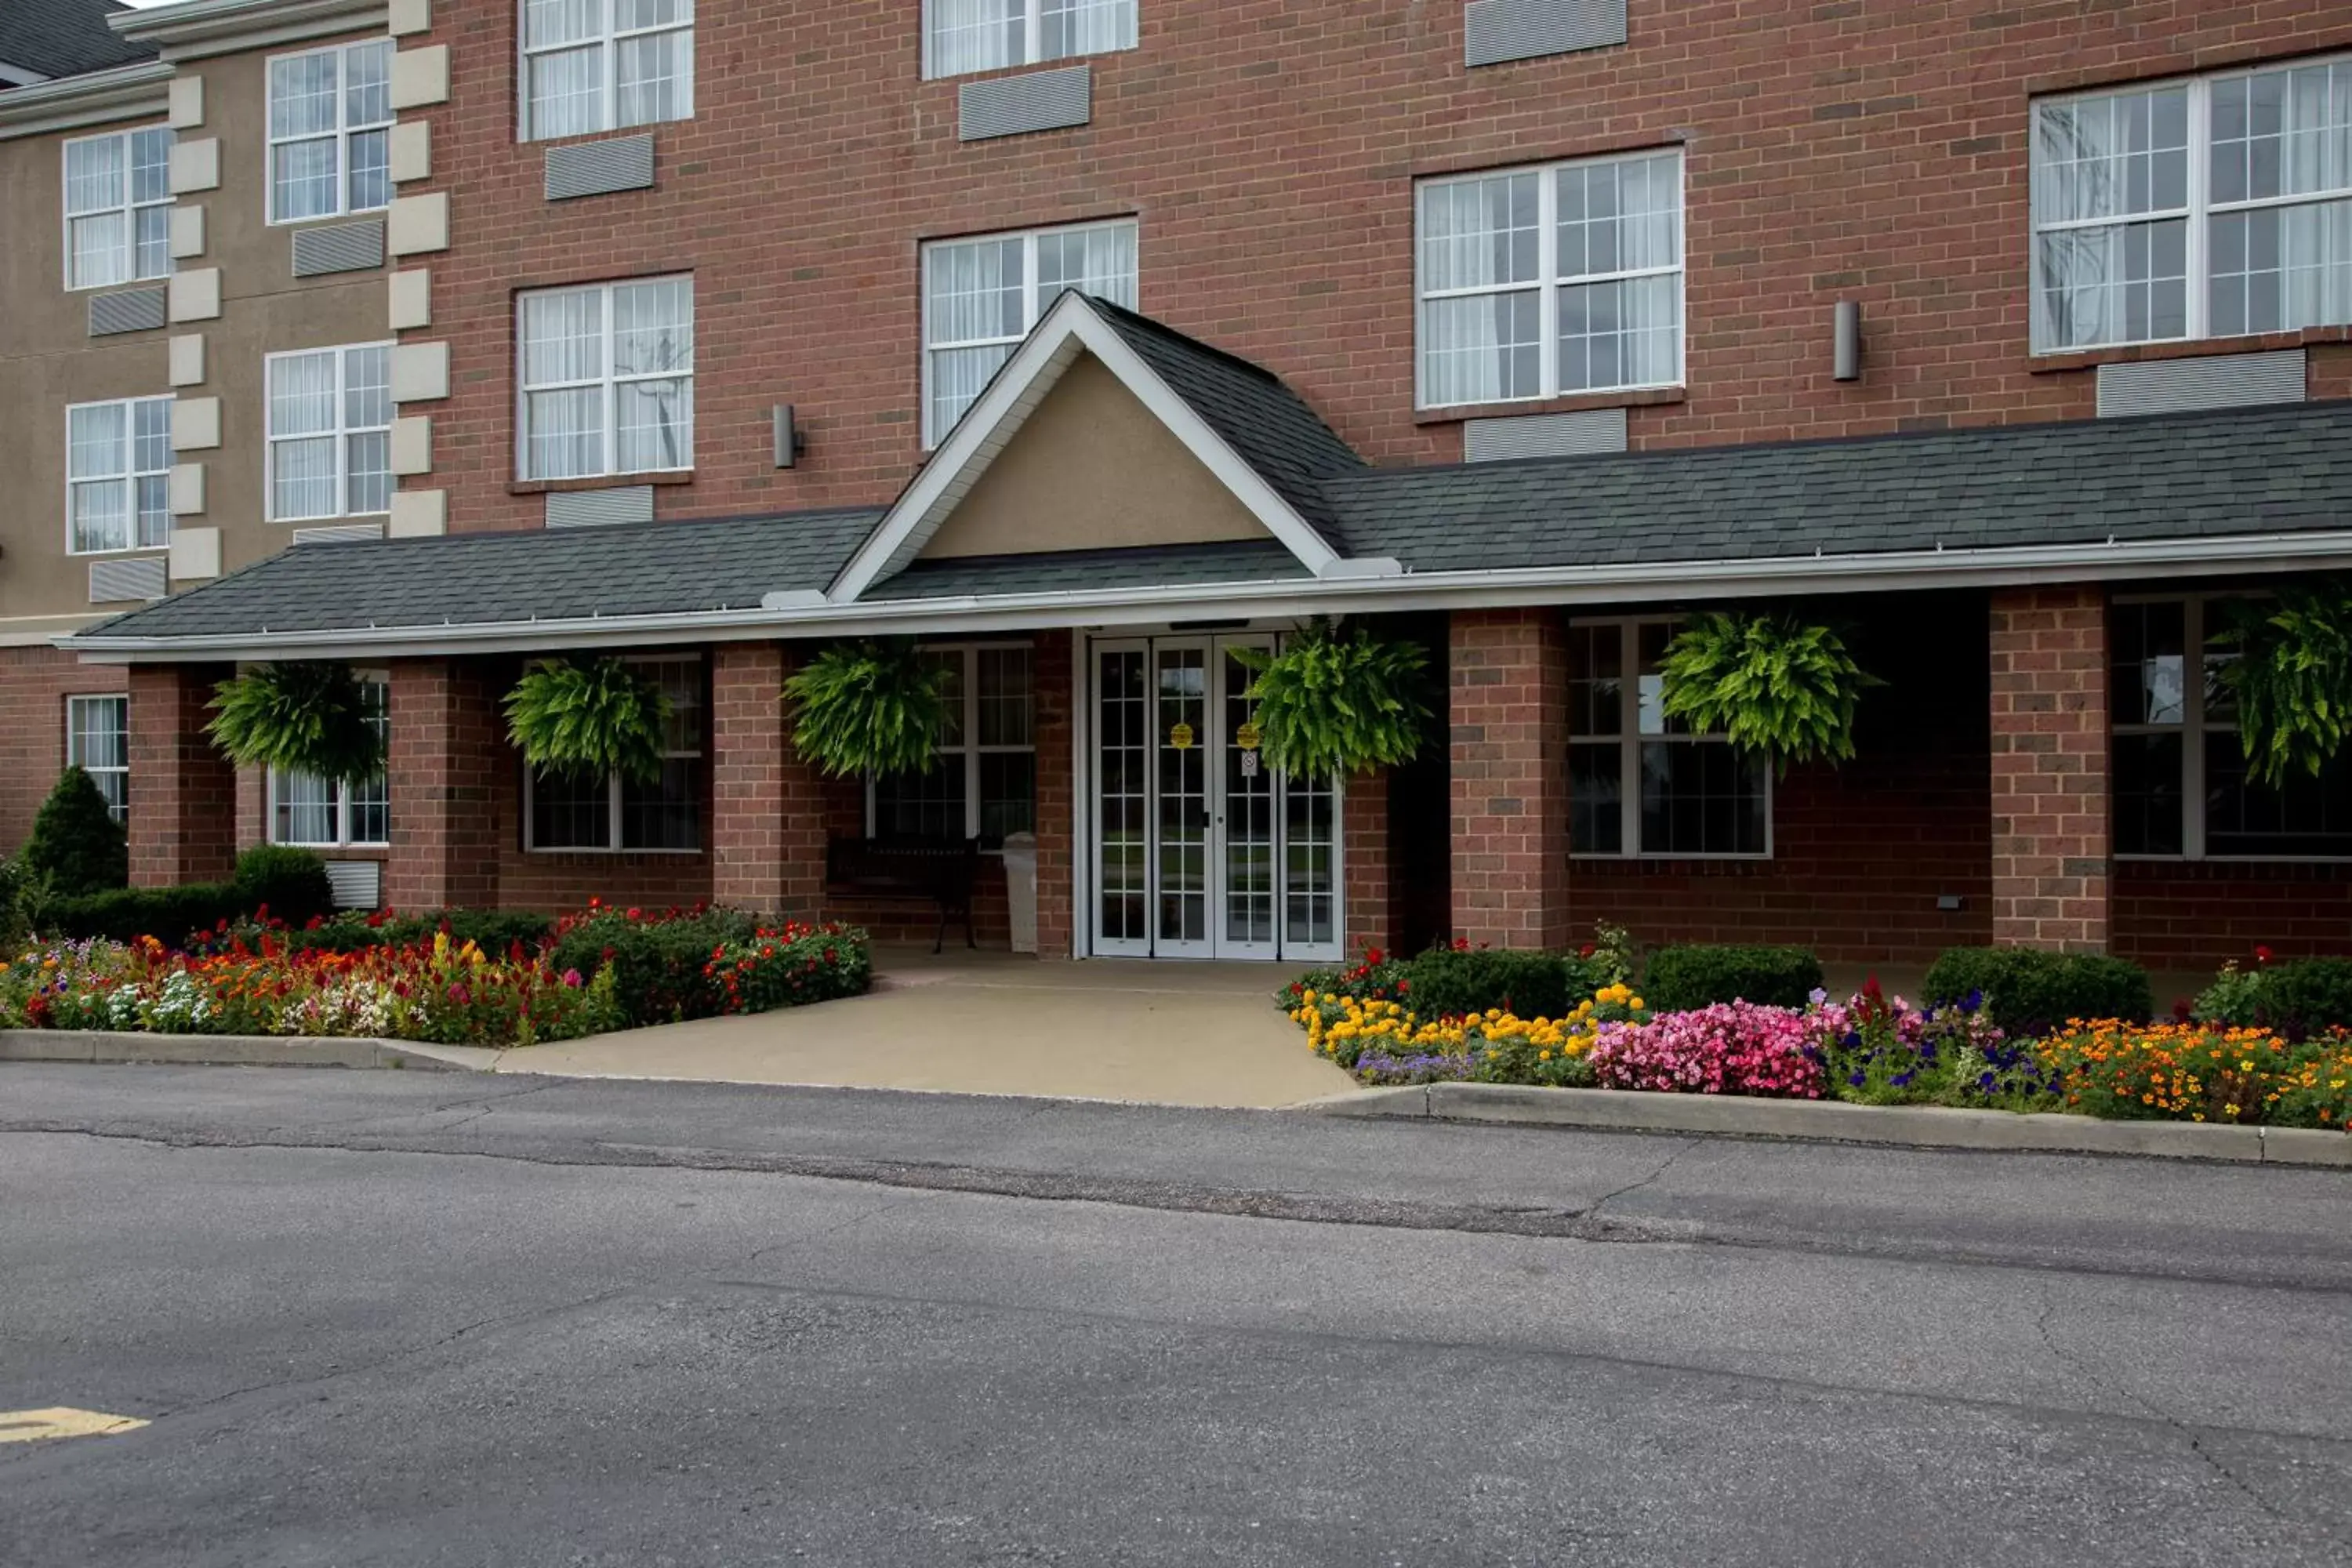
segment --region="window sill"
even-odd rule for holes
[[[1640,854],[1633,855],[1570,852],[1571,862],[1584,865],[1635,867],[1649,869],[1707,868],[1769,866],[1775,858],[1770,853],[1681,854]]]
[[[2108,346],[2031,355],[2026,368],[2038,375],[2094,369],[2103,364],[2165,361],[2284,350],[2316,344],[2352,342],[2352,325],[2315,327],[2257,335]]]
[[[525,134],[518,137],[516,144],[520,147],[543,148],[590,143],[602,140],[641,133],[656,132],[661,126],[691,123],[695,116],[690,114],[588,131],[541,137]]]
[[[273,847],[308,850],[322,857],[335,856],[366,859],[383,859],[389,858],[390,845],[386,842],[362,842],[346,844],[308,843],[273,839],[269,841]]]
[[[69,294],[100,292],[110,290],[131,289],[149,285],[166,284],[173,273],[152,276],[106,283],[79,284],[65,284],[62,290]],[[139,329],[142,331],[161,330],[157,329]]]
[[[1687,390],[1682,386],[1588,392],[1552,397],[1474,405],[1451,405],[1416,410],[1413,418],[1419,426],[1458,423],[1472,419],[1584,411],[1597,409],[1675,405],[1686,401]]]
[[[265,224],[266,228],[293,231],[310,226],[335,225],[371,218],[383,218],[388,214],[388,205],[361,209],[354,209],[338,213],[286,219],[269,218]]]
[[[389,520],[389,510],[383,510],[362,513],[349,513],[298,518],[271,518],[265,520],[269,527],[297,528],[383,522]]]
[[[2206,866],[2242,867],[2326,866],[2334,867],[2352,865],[2352,856],[2226,855],[2208,855],[2193,858],[2179,854],[2119,853],[2112,858],[2119,864],[2149,865],[2180,868]]]
[[[616,848],[589,847],[529,847],[523,852],[528,856],[586,856],[606,858],[627,856],[649,856],[667,858],[699,857],[705,853],[704,849]]]
[[[677,486],[692,484],[694,478],[693,469],[653,471],[558,479],[522,480],[509,481],[506,489],[510,495],[528,495],[561,492],[573,492],[641,486]]]
[[[166,553],[171,546],[167,544],[129,546],[102,550],[78,551],[69,549],[66,553],[68,560],[84,560],[118,559]]]
[[[925,84],[951,82],[956,83],[1016,76],[1031,71],[1049,69],[1138,52],[1139,44],[1094,50],[969,71],[924,76],[922,79]]]

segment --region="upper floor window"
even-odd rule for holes
[[[925,0],[925,76],[940,78],[1084,55],[1133,48],[1137,44],[1137,0]]]
[[[1675,626],[1664,619],[1576,623],[1570,626],[1570,841],[1572,853],[1584,856],[1703,858],[1769,855],[1769,771],[1762,754],[1738,751],[1724,736],[1696,733],[1664,712],[1661,667]]]
[[[1138,295],[1138,226],[1132,220],[929,244],[923,250],[924,445],[937,447],[1049,306],[1066,289],[1079,289],[1134,310]]]
[[[283,773],[273,770],[268,776],[272,843],[318,847],[385,845],[389,843],[387,775],[381,770],[366,780],[352,782],[331,780],[302,773]],[[383,743],[389,736],[388,682],[380,673],[361,677],[362,712]]]
[[[266,362],[270,519],[278,522],[387,512],[392,486],[389,460],[389,431],[393,415],[388,384],[391,344],[372,344],[270,355]]]
[[[524,140],[551,139],[692,117],[694,110],[694,0],[523,0]]]
[[[1419,403],[1427,407],[1523,400],[1586,392],[1676,385],[1683,379],[1684,258],[1681,155],[1670,151],[1423,182],[1418,191]]]
[[[526,771],[528,848],[534,850],[634,850],[691,851],[700,848],[700,809],[707,795],[704,762],[704,671],[699,656],[668,655],[628,659],[643,678],[658,683],[668,701],[662,774],[646,783],[616,774],[585,779],[534,770]]]
[[[394,115],[388,90],[393,44],[384,38],[274,58],[268,63],[269,221],[294,222],[382,208],[389,205],[388,136]]]
[[[1031,647],[1024,645],[970,645],[927,648],[923,654],[945,669],[947,710],[932,768],[924,773],[881,775],[872,780],[868,832],[879,837],[977,837],[989,848],[1000,847],[1006,834],[1034,830],[1036,769]]]
[[[165,547],[172,537],[167,483],[173,458],[171,431],[172,399],[169,395],[71,405],[68,408],[69,552],[79,554]]]
[[[98,786],[115,822],[127,821],[128,730],[128,697],[122,694],[69,696],[66,700],[67,763],[83,768]]]
[[[2352,322],[2352,59],[2337,59],[2036,102],[2032,122],[2033,347],[2038,352],[2261,333]]]
[[[688,468],[692,467],[693,403],[693,300],[690,276],[524,293],[519,302],[521,372],[521,474],[525,479],[548,479]]]
[[[172,269],[169,249],[169,212],[172,203],[168,163],[174,134],[169,128],[156,127],[76,139],[63,144],[67,286],[70,289],[96,288],[166,276]]]

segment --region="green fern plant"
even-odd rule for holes
[[[793,742],[800,754],[833,776],[929,772],[946,718],[947,668],[923,656],[908,639],[836,643],[819,651],[787,680],[782,693],[793,714]]]
[[[368,779],[384,766],[382,736],[367,714],[362,684],[346,665],[320,662],[280,662],[258,665],[216,685],[207,731],[217,748],[236,763],[348,782]]]
[[[635,782],[651,782],[662,774],[665,731],[671,706],[660,689],[618,658],[608,657],[580,660],[534,660],[507,696],[504,706],[512,742],[534,768],[573,778],[596,778],[616,773]]]
[[[1380,637],[1360,624],[1344,632],[1319,616],[1276,652],[1236,647],[1233,655],[1255,675],[1247,693],[1255,700],[1261,753],[1269,765],[1296,778],[1339,777],[1409,762],[1419,752],[1431,710],[1424,697],[1428,660],[1426,650],[1413,643]]]
[[[1791,763],[1819,760],[1840,762],[1853,757],[1853,725],[1862,690],[1883,683],[1861,669],[1836,631],[1827,626],[1801,624],[1788,615],[1710,612],[1698,615],[1669,642],[1660,668],[1663,710],[1699,732],[1723,734],[1739,750],[1769,754],[1783,774]]]
[[[2251,776],[2269,788],[2279,788],[2296,767],[2315,777],[2343,746],[2352,719],[2352,594],[2342,579],[2327,579],[2308,586],[2284,586],[2272,599],[2220,601],[2229,623],[2220,638],[2239,655],[2223,667],[2221,678],[2237,702],[2242,747]]]

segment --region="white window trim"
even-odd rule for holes
[[[623,845],[625,782],[616,772],[604,779],[609,842],[603,846],[539,846],[535,840],[536,770],[525,760],[522,764],[522,821],[524,851],[529,854],[617,856],[629,855],[683,857],[701,856],[710,848],[709,812],[700,812],[697,837],[702,841],[693,847],[630,847]],[[664,751],[664,760],[704,760],[704,790],[708,791],[710,776],[708,763],[712,752],[706,660],[699,652],[638,656],[624,655],[625,662],[642,670],[653,666],[684,664],[695,667],[698,679],[706,682],[702,746],[693,751]]]
[[[165,540],[158,543],[138,542],[138,480],[142,478],[169,478],[171,461],[160,469],[141,469],[137,465],[136,405],[146,403],[173,403],[173,395],[155,396],[102,399],[68,405],[66,427],[67,450],[64,526],[67,556],[80,558],[99,558],[149,553],[168,549],[174,524],[167,513]],[[129,466],[121,473],[102,478],[76,479],[72,475],[71,416],[79,409],[119,405],[126,409],[126,459]],[[76,485],[121,481],[129,484],[128,528],[132,541],[122,546],[97,551],[76,547],[73,498]]]
[[[947,643],[922,643],[917,647],[919,654],[957,655],[961,660],[962,712],[960,731],[965,740],[954,748],[934,746],[934,753],[943,763],[950,758],[961,759],[964,774],[965,838],[978,838],[982,836],[981,757],[994,754],[1037,754],[1036,728],[1035,644],[1023,639],[982,639]],[[1020,649],[1031,652],[1031,741],[1025,744],[982,743],[979,740],[979,654],[987,649]],[[877,779],[869,770],[864,780],[866,837],[877,837]],[[1001,854],[1001,849],[983,849],[982,854]],[[1034,808],[1033,771],[1033,815]]]
[[[120,774],[123,781],[123,806],[120,813],[110,812],[118,823],[128,821],[129,730],[127,692],[79,692],[67,694],[64,709],[66,761],[68,766],[79,766],[93,776]],[[118,766],[97,767],[77,753],[86,726],[77,721],[77,710],[86,705],[100,701],[122,704],[123,763]]]
[[[136,213],[144,208],[173,206],[176,197],[167,189],[163,197],[142,203],[134,199],[129,144],[131,137],[143,132],[172,129],[165,123],[158,122],[70,139],[59,145],[59,179],[62,255],[62,279],[68,293],[129,287],[169,278],[175,268],[167,247],[163,271],[144,276],[138,273]],[[75,214],[70,206],[69,148],[102,139],[123,142],[124,200],[121,205]],[[82,283],[75,281],[75,256],[72,237],[75,219],[100,216],[106,213],[121,213],[125,218],[126,268],[124,277],[109,282]]]
[[[352,789],[348,781],[337,780],[331,783],[338,837],[329,841],[278,837],[279,771],[273,766],[266,771],[265,803],[265,837],[269,844],[314,849],[386,848],[390,847],[390,801],[387,771],[386,781],[385,838],[353,838],[351,832],[352,819]],[[379,668],[357,668],[352,672],[361,681],[381,685],[386,689],[385,735],[389,736],[389,671]]]
[[[1020,68],[1060,60],[1090,58],[1097,55],[1129,51],[1139,47],[1141,0],[1136,0],[1134,15],[1135,39],[1107,49],[1068,55],[1043,56],[1039,51],[1043,33],[1044,0],[1024,0],[1023,57],[983,70],[950,72],[940,70],[936,58],[934,21],[935,0],[923,0],[921,20],[922,77],[927,81],[987,74],[987,70]]]
[[[353,135],[373,131],[388,131],[396,122],[396,110],[382,121],[355,125],[348,121],[348,75],[345,61],[351,51],[370,47],[392,48],[387,39],[362,40],[268,57],[264,68],[264,121],[265,140],[263,181],[268,225],[274,226],[325,222],[356,214],[388,210],[391,187],[387,174],[385,204],[360,207],[352,204],[350,146]],[[336,56],[336,128],[331,132],[281,137],[270,132],[269,85],[277,62],[310,55]],[[331,211],[297,217],[281,216],[277,210],[276,151],[282,145],[332,139],[336,149],[336,205]]]
[[[347,425],[348,356],[356,352],[381,349],[388,353],[397,345],[388,342],[331,345],[315,349],[279,352],[264,355],[263,396],[265,432],[262,458],[262,482],[266,519],[272,522],[296,523],[345,518],[369,518],[385,515],[389,508],[365,512],[349,511],[349,437],[383,430],[389,443],[390,419],[398,417],[394,408],[383,426]],[[275,429],[275,405],[270,380],[278,363],[324,353],[334,354],[336,424],[332,430],[282,436]],[[274,450],[278,442],[331,438],[334,441],[338,511],[298,515],[281,514],[277,509]]]
[[[1684,387],[1686,384],[1689,332],[1688,306],[1687,161],[1681,148],[1666,145],[1599,156],[1482,170],[1415,182],[1412,239],[1415,406],[1420,410],[1522,403]],[[1558,174],[1566,169],[1643,161],[1671,154],[1676,176],[1677,263],[1672,266],[1634,268],[1563,278],[1558,275]],[[1558,303],[1560,289],[1671,275],[1680,279],[1675,374],[1670,380],[1562,390],[1559,384]],[[1538,276],[1528,282],[1429,290],[1423,282],[1423,194],[1438,188],[1514,174],[1538,174]],[[1538,297],[1539,392],[1527,396],[1449,404],[1433,403],[1428,395],[1423,307],[1428,300],[1535,291]]]
[[[687,285],[688,304],[687,321],[689,336],[696,334],[698,310],[691,272],[614,279],[608,282],[527,290],[515,295],[514,314],[516,474],[521,482],[558,483],[652,473],[693,472],[696,420],[689,418],[683,462],[672,468],[619,469],[616,387],[622,384],[657,381],[685,381],[692,397],[700,347],[698,336],[687,368],[618,374],[613,370],[615,327],[612,296],[617,288],[679,281]],[[595,378],[533,384],[526,380],[526,300],[592,292],[601,294],[602,373]],[[592,388],[600,388],[605,468],[597,474],[552,477],[531,472],[529,399],[532,394]]]
[[[2035,356],[2064,356],[2148,344],[2251,339],[2326,328],[2284,328],[2216,336],[2210,330],[2210,219],[2217,215],[2352,199],[2352,185],[2313,193],[2215,203],[2210,195],[2212,139],[2211,104],[2213,85],[2284,70],[2352,62],[2352,56],[2333,55],[2279,61],[2200,75],[2107,84],[2098,89],[2033,98],[2029,105],[2028,203],[2029,324],[2040,317],[2043,285],[2041,237],[2049,233],[2137,226],[2185,218],[2185,334],[2169,338],[2118,338],[2097,342],[2030,347]],[[2178,88],[2188,89],[2185,205],[2117,217],[2060,220],[2045,224],[2032,217],[2032,183],[2041,170],[2041,110],[2045,106],[2161,91]]]
[[[560,138],[540,134],[530,122],[530,64],[538,55],[568,53],[593,47],[598,51],[599,106],[594,127],[563,135],[601,135],[642,125],[681,122],[695,118],[697,39],[688,45],[681,89],[682,112],[667,120],[636,121],[626,127],[617,123],[619,95],[617,66],[621,42],[667,33],[683,32],[691,36],[698,25],[698,4],[689,3],[684,20],[646,27],[614,28],[611,24],[613,0],[600,0],[600,26],[593,37],[532,47],[529,43],[526,0],[517,0],[517,140],[525,142]]]
[[[919,268],[921,355],[920,391],[924,451],[934,451],[954,430],[931,428],[934,353],[1001,346],[1016,347],[1034,331],[1050,301],[1041,300],[1037,243],[1044,238],[1078,233],[1124,228],[1133,232],[1138,297],[1139,301],[1142,258],[1139,219],[1130,217],[939,238],[922,244]],[[933,341],[931,269],[933,257],[941,250],[963,245],[1014,241],[1023,242],[1024,328],[1019,334],[944,342]]]
[[[1604,862],[1638,861],[1700,861],[1767,862],[1775,857],[1775,769],[1763,767],[1764,847],[1759,852],[1697,852],[1647,849],[1642,846],[1641,750],[1649,742],[1728,744],[1720,735],[1643,733],[1640,730],[1640,630],[1646,626],[1677,626],[1683,617],[1665,616],[1624,617],[1574,617],[1569,624],[1574,627],[1615,627],[1621,637],[1620,731],[1613,736],[1570,736],[1570,747],[1615,745],[1620,752],[1621,848],[1615,852],[1571,849],[1571,858]]]

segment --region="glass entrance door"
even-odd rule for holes
[[[1242,636],[1106,640],[1092,645],[1095,721],[1094,951],[1108,955],[1321,960],[1340,955],[1338,793],[1331,782],[1293,783],[1264,765],[1248,687],[1254,676],[1235,650],[1273,648],[1271,636]]]

